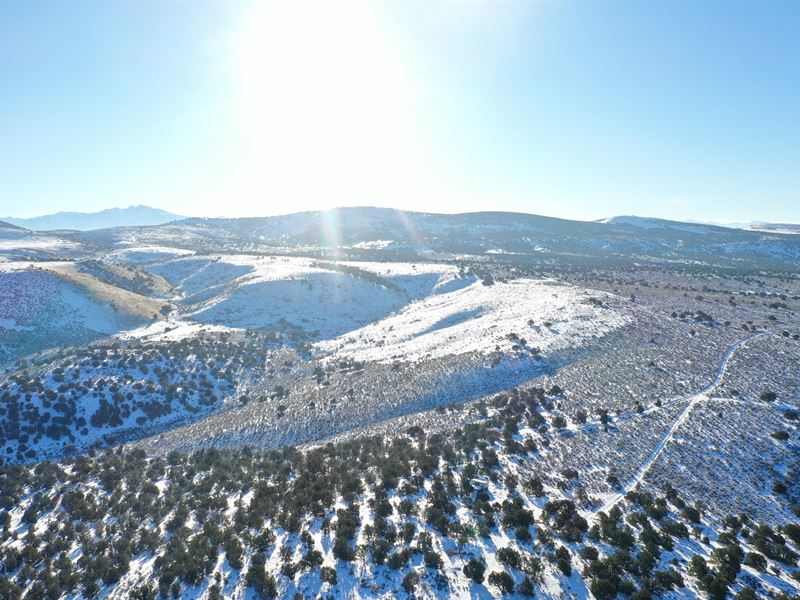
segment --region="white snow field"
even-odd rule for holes
[[[0,250],[23,250],[21,249],[65,251],[78,248],[78,244],[73,242],[56,237],[43,236],[37,235],[24,235],[16,238],[8,239],[0,236]]]
[[[261,274],[239,281],[228,291],[206,302],[196,311],[190,314],[190,318],[206,323],[227,325],[232,327],[267,328],[297,327],[316,337],[328,337],[342,333],[379,318],[403,306],[405,298],[397,292],[361,279],[323,269],[310,267],[285,276],[278,276],[274,273]]]
[[[581,345],[629,322],[626,317],[608,303],[614,303],[612,294],[589,291],[552,280],[521,279],[487,285],[451,264],[437,263],[343,262],[336,263],[296,257],[230,255],[185,257],[150,265],[147,269],[169,281],[180,296],[183,320],[235,328],[296,329],[317,340],[316,350],[368,361],[414,360],[474,352],[485,354],[517,346],[534,354]]]
[[[142,339],[148,341],[177,341],[192,338],[202,334],[219,333],[228,333],[242,331],[222,326],[191,322],[174,319],[161,320],[138,328],[125,331],[118,334],[121,339],[126,340]]]
[[[233,255],[229,256],[196,256],[169,261],[148,267],[151,272],[162,276],[174,285],[184,309],[181,314],[188,320],[236,328],[254,328],[300,330],[314,339],[327,339],[351,331],[402,309],[411,301],[474,282],[474,278],[459,277],[458,270],[450,265],[419,263],[333,263],[304,258]]]
[[[152,262],[162,261],[172,258],[182,256],[190,256],[194,254],[194,251],[164,246],[148,246],[128,245],[124,242],[117,245],[122,247],[109,253],[107,257],[109,260],[129,265],[140,265]]]
[[[332,340],[320,342],[315,346],[321,351],[362,361],[391,362],[398,359],[413,361],[474,352],[484,354],[517,346],[537,354],[578,346],[624,325],[629,320],[624,315],[600,303],[613,297],[604,293],[590,294],[587,290],[549,280],[522,279],[487,286],[475,280],[466,286],[433,295],[405,307],[397,313]],[[449,289],[446,283],[440,289]],[[589,301],[590,297],[601,302]]]

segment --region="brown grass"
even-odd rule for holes
[[[170,283],[162,277],[138,268],[100,260],[90,261],[94,263],[107,274],[124,281],[132,282],[138,277],[142,277],[148,280],[151,284],[156,295],[165,296],[172,292],[172,287]]]
[[[78,271],[73,264],[58,263],[54,264],[43,263],[41,266],[77,285],[88,291],[93,296],[100,301],[112,304],[119,310],[138,317],[149,319],[163,320],[164,316],[161,312],[162,308],[171,306],[168,302],[161,300],[144,296],[106,283],[89,274]]]

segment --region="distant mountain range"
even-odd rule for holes
[[[800,227],[787,224],[760,224],[739,228],[634,216],[617,216],[597,221],[577,221],[521,213],[485,212],[455,214],[422,213],[371,207],[351,207],[267,217],[227,218],[185,218],[157,209],[141,206],[91,213],[66,213],[26,220],[14,219],[12,223],[42,230],[59,230],[58,239],[80,249],[84,243],[113,252],[122,247],[176,247],[185,251],[235,253],[263,253],[286,252],[355,260],[439,260],[470,256],[498,262],[544,265],[550,263],[585,267],[598,264],[627,266],[650,264],[736,268],[783,269],[800,261]],[[35,241],[40,251],[46,233],[39,231]],[[20,233],[3,229],[3,236],[19,237]]]
[[[125,208],[110,208],[95,212],[61,212],[29,218],[0,217],[5,224],[37,231],[68,230],[86,231],[129,226],[156,226],[189,218],[145,205],[138,205]],[[800,234],[800,224],[770,223],[755,221],[744,223],[722,223],[692,220],[680,221],[629,215],[622,215],[593,221],[600,224],[625,225],[640,229],[684,231],[697,233],[718,228],[756,231],[767,233]],[[362,219],[366,211],[371,212],[368,227],[381,227],[386,225],[385,218],[392,222],[403,211],[362,207],[329,210],[323,212],[330,214],[353,211]],[[241,219],[194,219],[194,221],[239,223],[248,225],[255,220],[262,221],[267,220],[277,224],[292,222],[305,223],[309,216],[323,213],[313,212],[295,213],[270,217],[253,217]],[[517,213],[475,213],[480,214],[504,214],[512,218],[518,214],[524,219],[532,215]],[[451,215],[457,220],[460,215]],[[536,217],[544,220],[549,217]]]
[[[569,220],[521,213],[485,212],[454,214],[422,213],[370,207],[352,207],[268,217],[232,218],[191,218],[163,225],[76,233],[68,236],[73,241],[112,251],[121,247],[171,247],[200,252],[241,253],[293,253],[354,260],[382,260],[457,259],[464,256],[479,256],[486,261],[541,265],[553,263],[589,266],[598,264],[641,265],[647,264],[698,265],[744,268],[782,269],[800,260],[800,236],[787,234],[639,217],[614,217],[601,222]]]
[[[147,226],[158,225],[185,218],[185,217],[147,206],[142,205],[123,208],[112,208],[90,213],[80,212],[60,212],[53,214],[29,218],[19,218],[7,217],[3,219],[5,222],[32,230],[42,231],[53,230],[75,230],[84,231],[124,226]]]

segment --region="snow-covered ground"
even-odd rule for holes
[[[152,432],[156,427],[198,418],[218,408],[234,393],[236,385],[247,379],[247,374],[242,374],[243,364],[253,360],[242,344],[227,346],[212,338],[201,338],[199,329],[190,337],[168,338],[169,333],[152,336],[136,344],[122,347],[114,341],[108,346],[97,345],[77,352],[62,360],[56,359],[30,371],[24,379],[0,378],[0,395],[7,420],[0,455],[6,460],[40,460],[84,450],[102,442],[113,443],[117,436],[145,428]]]
[[[122,247],[109,253],[107,259],[125,264],[139,265],[151,262],[162,261],[172,258],[183,256],[190,256],[194,254],[194,251],[164,246],[147,246],[129,245],[121,243],[116,245],[122,246]]]
[[[0,328],[0,364],[40,349],[62,345],[78,345],[100,337],[140,326],[146,320],[139,316],[130,314],[95,296],[89,291],[48,269],[32,268],[26,263],[0,263],[0,321],[10,326]]]
[[[144,339],[151,341],[176,341],[194,337],[198,335],[212,333],[229,333],[241,331],[236,329],[215,325],[211,325],[195,322],[169,319],[122,332],[118,335],[123,340]]]
[[[307,257],[208,253],[129,239],[96,259],[137,265],[167,280],[150,301],[170,300],[158,322],[132,321],[90,292],[106,270],[83,270],[73,261],[0,262],[0,352],[38,340],[61,349],[29,358],[21,370],[10,360],[0,381],[0,457],[9,463],[30,462],[129,441],[150,456],[152,488],[145,484],[118,450],[58,466],[85,479],[77,484],[106,511],[86,520],[90,534],[102,520],[122,538],[126,521],[162,533],[184,499],[191,512],[185,524],[192,535],[206,536],[206,502],[215,503],[225,527],[261,493],[252,515],[266,518],[264,507],[281,507],[262,524],[278,536],[266,555],[266,570],[277,577],[281,595],[330,593],[343,597],[397,597],[404,572],[422,575],[416,597],[496,597],[501,591],[495,583],[472,584],[460,569],[471,555],[483,557],[490,572],[508,571],[521,586],[524,571],[501,562],[498,550],[512,547],[545,563],[535,591],[538,597],[589,597],[591,560],[579,553],[589,542],[605,557],[617,552],[602,531],[583,542],[560,538],[574,569],[570,576],[555,568],[552,539],[560,530],[545,508],[545,500],[570,500],[589,523],[601,508],[638,512],[627,492],[641,488],[658,496],[667,482],[676,486],[687,503],[707,501],[698,530],[676,537],[674,549],[664,548],[658,567],[681,573],[688,587],[665,592],[663,597],[694,597],[703,593],[685,563],[694,553],[711,558],[718,541],[714,522],[741,512],[775,526],[785,525],[797,498],[799,284],[790,277],[700,275],[643,269],[611,271],[508,266],[518,258],[502,245],[488,242],[475,262],[335,262]],[[339,510],[347,505],[338,494],[299,514],[299,528],[339,577],[338,588],[321,583],[318,567],[282,573],[286,562],[302,563],[301,541],[281,502],[291,493],[303,503],[328,488],[342,466],[359,468],[346,483],[357,490],[360,527],[351,543],[373,552],[379,496],[397,464],[413,453],[420,465],[400,477],[386,496],[394,511],[382,518],[397,530],[396,551],[404,550],[399,528],[413,522],[442,560],[441,576],[415,551],[397,571],[359,557],[352,566],[333,556]],[[33,486],[12,498],[6,547],[45,543],[49,514],[71,509],[57,485],[39,495]],[[253,598],[246,579],[254,552],[246,535],[243,572],[219,553],[204,582],[182,582],[179,597],[208,599],[213,572],[225,597]],[[120,583],[102,586],[101,598],[129,597],[132,588],[157,575],[156,554],[172,558],[171,532],[152,551],[136,551]],[[796,589],[796,567],[773,564],[765,574],[746,566],[732,593],[752,579],[759,594]],[[432,474],[455,505],[448,534],[437,533]],[[518,495],[536,524],[519,532],[500,516]],[[112,511],[147,505],[147,495],[158,501],[154,519],[123,519]],[[385,460],[376,434],[408,440],[392,461]],[[185,470],[171,450],[231,449],[195,455],[195,465]],[[308,467],[313,477],[302,477],[298,467],[305,452],[331,453]],[[51,464],[23,473],[21,482],[46,481]],[[394,245],[383,239],[354,245],[362,254]],[[433,464],[426,463],[442,440],[458,443]],[[64,549],[71,562],[94,550],[95,544]],[[253,462],[279,459],[293,468],[254,468]],[[526,492],[533,477],[540,479],[546,497]],[[17,571],[16,581],[29,587],[30,571]],[[623,519],[639,536],[644,521]],[[126,478],[116,498],[113,474]],[[337,444],[356,440],[364,446],[356,451]],[[108,463],[87,476],[83,467]],[[676,504],[670,519],[684,519]],[[261,453],[303,443],[311,446]],[[658,530],[667,524],[647,515]],[[543,248],[531,233],[530,247]]]
[[[477,351],[484,353],[509,348],[519,341],[507,336],[516,335],[525,341],[520,346],[544,351],[582,344],[626,324],[626,318],[608,304],[609,294],[598,294],[549,280],[520,279],[488,286],[449,263],[331,262],[292,257],[228,255],[186,257],[150,265],[149,270],[169,280],[181,296],[183,319],[233,328],[296,329],[319,341],[317,350],[364,360],[390,361],[398,357],[414,359]]]
[[[299,328],[313,336],[328,337],[348,331],[380,318],[404,305],[402,296],[391,290],[378,287],[371,283],[337,273],[310,269],[301,276],[294,275],[287,278],[258,277],[236,285],[232,290],[212,299],[190,314],[191,318],[202,322],[237,327],[278,329],[286,326]]]
[[[627,317],[611,308],[589,301],[590,294],[585,290],[548,280],[521,279],[489,286],[462,279],[453,281],[452,289],[410,304],[397,313],[332,340],[320,342],[315,346],[321,351],[362,361],[418,360],[472,352],[488,354],[497,350],[505,350],[515,345],[544,353],[582,344],[604,335],[628,322]],[[602,302],[612,296],[603,293],[590,296]],[[458,281],[469,284],[458,288]]]
[[[349,262],[334,263],[305,258],[268,256],[226,255],[222,256],[192,256],[150,265],[149,270],[170,282],[180,296],[184,318],[194,321],[237,328],[291,329],[301,331],[313,338],[326,339],[351,331],[400,310],[412,301],[436,293],[445,292],[471,282],[475,279],[460,277],[457,269],[450,265],[427,263],[383,263]]]
[[[4,239],[0,238],[0,251],[11,250],[29,249],[36,250],[55,250],[76,249],[78,245],[70,241],[55,237],[48,237],[32,235],[11,239]]]

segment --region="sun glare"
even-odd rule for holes
[[[262,2],[253,5],[239,37],[236,52],[236,66],[238,73],[238,116],[245,146],[235,183],[238,193],[254,202],[287,203],[287,210],[361,203],[385,199],[386,189],[401,189],[414,161],[414,85],[408,69],[370,5],[362,2]]]

